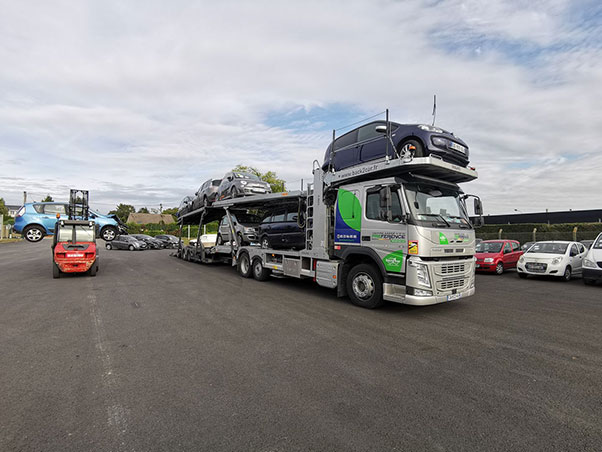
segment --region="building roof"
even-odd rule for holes
[[[168,214],[162,214],[132,213],[128,215],[127,223],[146,224],[155,224],[166,223],[164,224],[174,223],[173,216]]]

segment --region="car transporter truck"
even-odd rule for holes
[[[230,242],[222,245],[205,246],[198,237],[194,245],[184,246],[181,240],[175,256],[191,262],[227,262],[236,267],[242,277],[263,281],[274,275],[313,279],[319,285],[337,290],[337,296],[348,296],[354,304],[367,308],[376,308],[389,301],[413,305],[427,305],[451,301],[473,295],[475,291],[475,233],[466,208],[466,198],[473,196],[477,224],[482,221],[482,205],[479,197],[464,194],[457,184],[477,179],[475,168],[457,166],[432,155],[413,158],[410,154],[337,171],[323,169],[317,160],[313,164],[313,181],[306,190],[250,196],[219,201],[186,214],[179,219],[180,225],[198,225],[200,237],[202,226],[227,216],[230,227],[234,228],[231,216],[237,212],[274,210],[280,208],[297,209],[299,226],[305,228],[305,246],[302,250],[265,248],[257,244],[243,245],[232,228]]]

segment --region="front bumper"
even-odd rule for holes
[[[491,263],[477,262],[475,266],[477,272],[478,271],[491,272],[495,272],[496,268],[496,263]]]
[[[564,275],[564,264],[557,265],[553,265],[547,264],[546,270],[540,271],[535,271],[527,269],[526,264],[517,264],[517,272],[529,275],[536,276],[555,276],[559,277]]]
[[[582,275],[584,279],[600,281],[602,281],[602,269],[585,268],[584,266],[583,271],[583,275]]]
[[[406,294],[404,303],[406,304],[420,306],[430,305],[448,302],[458,300],[474,295],[475,291],[475,286],[466,290],[459,292],[455,294],[443,295],[422,296],[410,295]]]

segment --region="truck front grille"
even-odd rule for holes
[[[438,289],[441,291],[445,291],[462,288],[465,284],[467,280],[463,279],[457,279],[453,280],[443,281],[438,282]]]
[[[442,275],[448,275],[453,274],[464,273],[466,268],[464,263],[457,263],[455,264],[447,264],[441,265],[439,269],[439,273]]]

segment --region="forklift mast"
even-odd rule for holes
[[[81,219],[82,220],[89,220],[89,193],[87,190],[83,190],[71,189],[70,193],[68,211],[68,219],[71,220]]]

